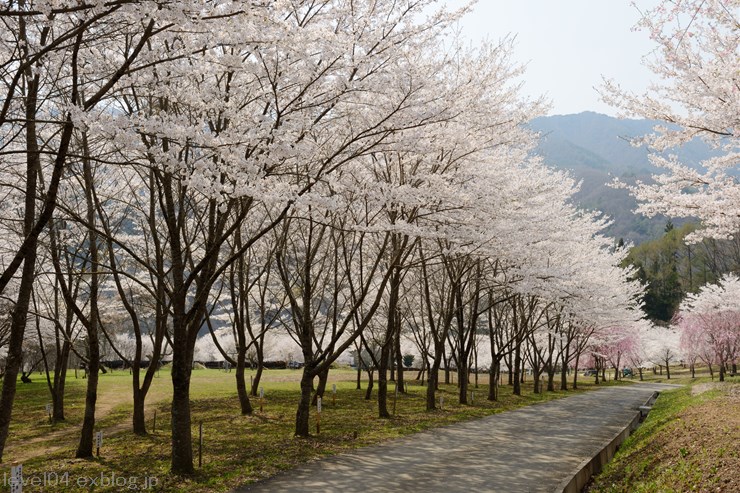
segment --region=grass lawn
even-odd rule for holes
[[[693,491],[734,493],[740,491],[740,377],[731,377],[721,384],[706,377],[691,380],[688,385],[680,389],[663,392],[642,426],[625,442],[588,491],[592,493],[680,493]],[[679,376],[674,382],[680,382],[686,376]]]
[[[670,379],[664,367],[662,370],[656,369],[654,373],[652,369],[643,370],[643,377],[645,382],[660,383],[666,383],[684,385],[691,385],[695,383],[718,381],[719,375],[718,371],[715,367],[714,372],[713,381],[707,367],[703,366],[697,366],[695,372],[695,377],[692,378],[690,368],[678,365],[670,366]],[[635,380],[637,380],[639,375],[635,374]]]
[[[364,400],[366,381],[362,382],[363,390],[355,390],[356,373],[349,369],[335,369],[330,372],[328,392],[324,399],[320,434],[304,440],[293,436],[295,413],[299,395],[300,370],[266,370],[261,384],[266,392],[261,412],[259,398],[252,399],[256,412],[250,416],[240,415],[233,374],[218,370],[198,369],[193,371],[191,390],[194,452],[197,471],[190,479],[169,475],[171,382],[169,372],[164,368],[155,380],[147,400],[148,425],[151,432],[155,410],[157,414],[156,430],[147,436],[136,436],[131,431],[131,376],[123,370],[101,375],[98,396],[98,429],[104,430],[104,441],[99,459],[83,460],[73,458],[84,408],[85,380],[69,375],[66,400],[66,422],[50,424],[44,408],[50,397],[43,376],[35,375],[31,384],[19,384],[10,436],[2,470],[9,477],[10,464],[22,461],[25,483],[23,491],[121,491],[133,488],[167,492],[203,492],[222,491],[267,477],[311,459],[373,444],[426,429],[571,395],[574,391],[533,394],[531,380],[523,384],[523,396],[513,396],[511,387],[503,385],[499,402],[487,402],[487,379],[475,390],[474,405],[458,405],[456,385],[441,385],[438,395],[444,397],[444,409],[431,412],[424,411],[426,387],[411,379],[408,395],[399,394],[394,419],[377,419],[376,392],[370,401]],[[198,429],[201,422],[203,429],[202,467],[198,467]],[[593,379],[579,376],[579,392],[595,388]],[[336,399],[332,399],[331,386],[337,385]],[[316,415],[313,407],[311,420],[314,432]],[[3,492],[9,490],[7,480],[2,485]],[[392,393],[389,408],[394,408]],[[416,375],[407,372],[407,379]]]

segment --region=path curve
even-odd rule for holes
[[[12,432],[4,453],[6,462],[23,462],[36,457],[49,455],[64,449],[70,449],[74,450],[78,443],[82,424],[82,418],[74,421],[72,425],[22,440],[16,440]],[[95,416],[96,422],[96,431],[101,431],[99,424],[102,420],[113,412],[118,406],[128,404],[133,405],[133,399],[131,395],[103,391],[99,393],[96,402]],[[110,437],[133,429],[132,419],[128,419],[123,422],[118,423],[102,428],[105,437]],[[150,395],[146,402],[147,407],[154,406],[165,400],[164,395],[157,399]],[[82,406],[83,413],[85,404],[83,399]],[[42,448],[39,444],[45,444]]]
[[[665,384],[636,384],[628,386],[614,386],[432,430],[332,457],[318,460],[280,474],[271,479],[236,489],[233,493],[286,492],[404,492],[510,492],[517,493],[554,491],[559,484],[573,475],[580,464],[600,451],[602,447],[631,421],[636,411],[654,392],[679,387]]]

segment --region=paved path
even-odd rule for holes
[[[237,489],[234,493],[257,492],[356,492],[369,493],[392,492],[410,493],[417,492],[515,492],[551,492],[563,481],[570,478],[583,461],[593,456],[631,421],[636,411],[654,392],[676,387],[672,385],[652,384],[636,384],[629,386],[609,387],[479,419],[419,433],[411,436],[309,463],[265,481]]]

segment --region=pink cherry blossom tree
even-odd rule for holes
[[[719,366],[719,380],[724,381],[728,365],[735,365],[740,349],[740,278],[732,274],[727,274],[718,283],[704,286],[697,294],[691,294],[682,302],[677,319],[682,335],[682,343],[688,353],[702,359],[711,367],[712,362]]]

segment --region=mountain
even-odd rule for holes
[[[536,152],[542,156],[547,165],[559,169],[569,170],[576,179],[582,182],[580,191],[575,195],[575,201],[585,209],[602,211],[614,221],[605,233],[637,244],[656,238],[662,234],[667,218],[663,217],[649,218],[632,213],[638,204],[625,190],[611,188],[607,185],[616,178],[632,184],[635,180],[650,181],[651,175],[659,171],[649,162],[647,149],[643,147],[633,147],[629,141],[633,138],[650,133],[658,121],[619,119],[592,112],[544,117],[531,121],[531,128],[541,134],[541,140]],[[698,166],[700,162],[712,155],[711,149],[696,139],[675,152],[684,162],[692,166]],[[675,225],[680,225],[682,221],[674,220]]]

